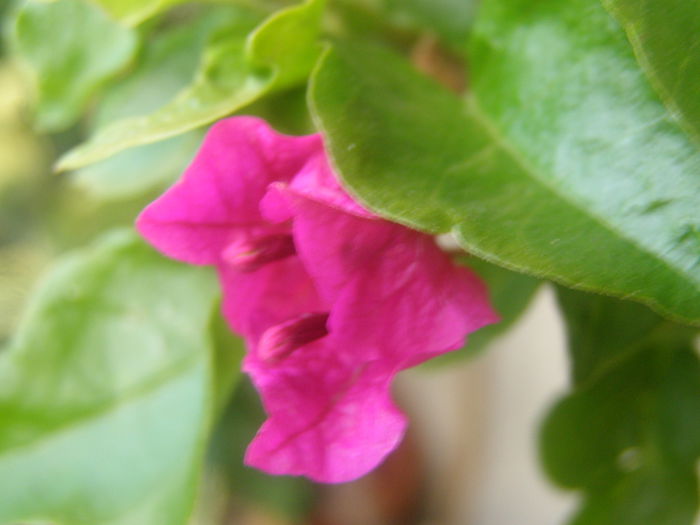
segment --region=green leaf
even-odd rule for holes
[[[513,272],[473,257],[458,261],[471,269],[483,279],[487,286],[491,303],[500,316],[500,322],[487,326],[468,336],[466,344],[462,349],[442,355],[427,362],[425,366],[430,367],[452,363],[456,360],[474,357],[478,355],[487,348],[490,343],[503,334],[518,320],[530,303],[540,283],[538,280],[526,275]]]
[[[114,18],[126,25],[131,26],[137,25],[151,17],[175,5],[185,2],[186,0],[91,0],[103,8]]]
[[[214,379],[214,398],[216,402],[216,414],[221,413],[230,400],[232,394],[237,388],[241,374],[241,361],[245,352],[245,345],[242,339],[233,333],[223,317],[220,304],[211,319],[210,330],[215,351],[213,367],[215,372]]]
[[[625,29],[639,61],[651,83],[658,91],[662,99],[669,109],[673,117],[677,118],[696,141],[700,142],[700,97],[697,92],[700,81],[700,3],[684,0],[602,0],[604,4],[620,22]]]
[[[700,362],[692,346],[693,331],[664,320],[640,305],[562,289],[558,292],[569,331],[569,342],[574,365],[574,389],[555,406],[544,423],[541,436],[541,454],[545,468],[552,479],[563,486],[582,490],[585,495],[580,509],[570,522],[574,525],[692,525],[698,506],[698,485],[696,477],[696,464],[700,454]]]
[[[103,83],[125,67],[133,57],[137,47],[137,37],[134,32],[112,21],[99,8],[79,0],[60,0],[52,3],[26,2],[18,12],[14,34],[14,49],[27,64],[36,85],[38,99],[36,113],[37,125],[44,131],[60,130],[70,125],[79,117],[90,98]]]
[[[252,70],[268,69],[271,75],[269,88],[283,89],[305,81],[319,57],[321,45],[317,42],[325,0],[306,0],[303,4],[282,10],[271,16],[248,37],[245,51],[247,60]]]
[[[90,0],[102,6],[112,17],[117,19],[122,23],[129,26],[135,26],[167,10],[172,7],[190,1],[188,0]],[[271,8],[266,1],[260,0],[206,0],[209,2],[215,2],[239,4],[261,11],[269,11]]]
[[[219,27],[238,12],[225,9],[214,9],[193,20],[188,20],[187,24],[164,31],[148,42],[134,71],[125,79],[108,89],[96,110],[96,125],[97,129],[115,120],[144,114],[159,109],[163,100],[173,97],[189,83],[196,70],[199,58],[208,38]],[[172,182],[192,158],[202,139],[201,132],[193,131],[166,140],[125,150],[112,157],[79,170],[74,176],[75,182],[92,196],[102,200],[130,197]]]
[[[700,154],[680,128],[674,124],[639,68],[622,31],[602,8],[590,0],[544,1],[487,0],[475,30],[478,36],[473,55],[476,96],[465,103],[412,69],[405,60],[379,47],[351,44],[338,45],[323,58],[312,79],[311,106],[318,125],[328,137],[327,144],[346,186],[372,209],[393,220],[433,233],[453,232],[466,250],[503,267],[555,280],[570,286],[639,300],[668,315],[689,322],[700,322],[700,177]]]
[[[229,114],[273,91],[286,88],[304,81],[319,54],[319,46],[316,42],[324,0],[308,0],[303,4],[282,10],[269,18],[246,37],[250,20],[223,29],[214,36],[206,49],[200,70],[192,83],[162,108],[148,115],[120,120],[102,129],[86,143],[67,153],[58,163],[57,170],[74,169],[105,158],[123,149],[164,139],[204,125]]]
[[[386,11],[396,23],[429,31],[441,37],[445,42],[463,50],[472,26],[476,6],[476,2],[472,0],[381,0]]]
[[[202,140],[202,133],[193,131],[156,143],[137,147],[123,151],[107,159],[79,170],[74,177],[75,184],[86,191],[91,197],[100,200],[122,199],[137,196],[155,188],[164,187],[175,179],[192,159]]]
[[[700,171],[700,151],[664,105],[638,63],[623,30],[598,1],[585,0],[529,2],[522,0],[492,0],[485,2],[475,29],[473,80],[478,105],[499,139],[507,142],[536,181],[573,209],[584,213],[590,227],[564,216],[550,216],[549,220],[561,221],[562,229],[537,240],[537,249],[545,255],[565,248],[559,243],[548,249],[555,240],[578,235],[583,246],[572,252],[581,259],[575,264],[585,271],[567,270],[566,283],[640,300],[677,319],[698,322],[700,318]],[[552,253],[557,265],[566,259],[560,253]]]
[[[68,258],[50,274],[35,296],[14,343],[2,356],[0,369],[0,523],[49,520],[68,525],[173,525],[185,523],[192,506],[213,401],[212,372],[208,326],[217,289],[210,272],[168,261],[128,233],[111,236],[91,249]]]
[[[171,99],[190,84],[197,71],[202,54],[213,34],[223,28],[246,27],[255,22],[246,11],[234,8],[217,8],[206,10],[195,16],[190,17],[176,25],[171,25],[157,32],[145,42],[138,61],[126,76],[108,87],[100,100],[95,112],[94,125],[98,130],[115,120],[141,115],[155,111],[163,105],[163,101]]]

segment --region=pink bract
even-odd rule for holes
[[[471,271],[455,265],[430,236],[380,218],[359,204],[341,187],[325,153],[321,135],[296,137],[279,134],[258,118],[236,117],[221,121],[211,128],[198,154],[179,182],[144,210],[136,222],[139,232],[162,253],[184,262],[217,266],[224,294],[224,314],[232,329],[245,337],[248,349],[243,365],[261,395],[268,417],[247,450],[246,463],[271,473],[306,476],[320,482],[342,482],[354,479],[376,467],[401,441],[407,421],[391,400],[390,387],[397,372],[462,346],[468,333],[497,320],[482,283]]]

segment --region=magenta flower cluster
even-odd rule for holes
[[[453,264],[432,237],[377,217],[343,191],[330,165],[320,135],[295,137],[279,134],[258,118],[236,117],[219,122],[210,130],[198,155],[179,182],[143,211],[136,224],[140,233],[165,255],[192,264],[216,266],[224,295],[223,312],[232,329],[244,337],[248,345],[243,367],[260,393],[268,417],[247,450],[245,463],[274,474],[302,475],[321,482],[345,482],[363,475],[379,464],[401,441],[407,422],[392,400],[390,388],[395,375],[432,357],[462,347],[467,334],[497,319],[487,300],[486,288],[471,271]]]

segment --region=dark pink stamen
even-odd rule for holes
[[[252,272],[269,263],[294,255],[296,252],[292,236],[287,234],[279,234],[262,237],[255,239],[235,242],[229,245],[224,251],[222,255],[225,262],[237,270],[244,272]]]
[[[258,346],[258,352],[261,359],[269,363],[275,363],[281,361],[297,349],[321,338],[328,334],[327,323],[329,315],[326,311],[322,313],[308,313],[269,328],[263,333]]]

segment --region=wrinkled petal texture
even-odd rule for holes
[[[291,137],[277,133],[262,120],[249,117],[240,117],[219,121],[208,133],[200,150],[182,178],[161,197],[145,209],[137,220],[137,230],[159,250],[170,257],[193,264],[217,264],[225,247],[238,237],[249,237],[280,232],[261,217],[259,205],[270,183],[277,181],[289,181],[313,155],[322,151],[322,141],[318,135]]]
[[[219,275],[223,290],[223,313],[233,330],[245,337],[253,352],[262,334],[266,329],[308,312],[323,311],[328,309],[318,296],[312,282],[298,257],[290,257],[267,265],[252,273],[240,273],[224,265],[219,266]]]
[[[290,356],[283,367],[269,367],[257,360],[254,352],[247,357],[246,370],[253,377],[270,416],[249,448],[245,462],[271,473],[301,474],[321,482],[349,481],[373,468],[398,444],[405,429],[405,419],[392,404],[389,388],[398,371],[463,345],[466,334],[498,319],[488,303],[487,291],[479,279],[469,271],[455,266],[436,244],[432,237],[377,218],[368,212],[356,213],[354,201],[349,208],[339,186],[323,184],[320,193],[314,193],[308,177],[301,186],[295,177],[291,184],[275,184],[262,204],[265,214],[278,220],[292,219],[296,249],[324,304],[330,305],[329,334],[322,342],[305,346]],[[301,173],[307,178],[308,163]]]
[[[390,386],[397,372],[463,345],[467,334],[497,320],[482,282],[467,269],[455,266],[430,236],[381,219],[358,203],[341,187],[325,153],[320,135],[292,137],[279,134],[258,118],[236,117],[221,121],[210,130],[198,155],[179,182],[143,211],[136,223],[141,234],[166,255],[189,263],[216,265],[223,290],[223,312],[230,326],[246,339],[248,351],[243,365],[261,395],[268,418],[248,448],[245,463],[274,474],[303,475],[320,482],[334,483],[356,479],[377,466],[400,442],[407,422],[391,400]],[[295,339],[283,330],[295,329],[297,319],[310,319],[309,314],[321,322],[310,339]],[[273,255],[258,266],[235,266],[236,257],[258,257],[261,253]],[[282,236],[284,251],[277,254],[269,242]],[[266,345],[272,333],[283,346]],[[261,242],[272,251],[256,251]]]
[[[402,368],[414,365],[428,358],[463,346],[466,334],[499,320],[489,303],[487,290],[481,281],[466,268],[457,267],[437,245],[432,237],[384,220],[359,217],[302,197],[292,196],[296,213],[294,217],[294,234],[298,252],[324,300],[334,305],[330,320],[330,329],[364,359],[389,359],[392,363],[403,362]]]
[[[330,483],[345,482],[362,476],[377,466],[400,442],[406,427],[406,420],[391,401],[389,390],[393,376],[376,363],[364,363],[359,365],[335,347],[333,337],[307,345],[290,356],[284,367],[271,368],[255,359],[254,354],[247,356],[245,367],[260,392],[269,417],[247,450],[245,462],[273,474],[303,475],[319,482]]]
[[[261,204],[262,213],[270,222],[277,223],[289,220],[294,216],[294,211],[286,192],[290,189],[294,194],[356,216],[368,218],[378,218],[375,214],[364,208],[357,202],[340,186],[324,152],[311,157],[289,184],[277,182],[271,185]]]

